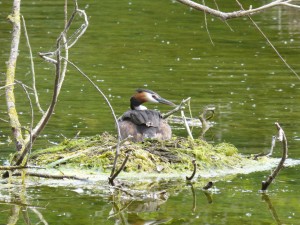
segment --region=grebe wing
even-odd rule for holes
[[[149,127],[158,127],[162,118],[161,114],[158,112],[154,110],[130,110],[126,112],[125,112],[121,118],[121,120],[128,120],[132,122],[137,125],[145,125]]]

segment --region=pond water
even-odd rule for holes
[[[205,18],[203,14],[173,1],[95,1],[83,0],[78,4],[87,11],[90,24],[86,33],[70,51],[70,60],[78,65],[107,95],[118,117],[128,109],[130,97],[136,88],[147,88],[176,103],[191,96],[191,113],[196,118],[205,105],[216,106],[215,125],[206,135],[207,140],[213,143],[225,141],[235,145],[245,154],[267,151],[270,147],[272,135],[277,133],[273,122],[280,122],[288,138],[290,158],[300,159],[298,148],[300,138],[299,105],[300,81],[282,62],[248,18],[229,20],[228,25],[218,19],[207,15],[208,33],[205,24]],[[190,186],[178,181],[160,185],[156,191],[167,190],[168,196],[151,204],[141,201],[127,206],[125,202],[119,201],[107,194],[71,187],[52,187],[46,186],[0,190],[0,224],[28,224],[32,223],[57,224],[151,224],[150,221],[168,224],[299,224],[300,215],[299,198],[299,166],[282,170],[266,196],[258,192],[262,180],[268,175],[269,171],[237,176],[229,178],[220,178],[211,192],[205,192],[196,186],[193,193]],[[74,137],[80,130],[80,136],[94,135],[106,131],[115,133],[114,122],[108,107],[101,96],[75,69],[70,66],[55,113],[49,124],[36,144],[35,149],[44,148],[64,139]],[[22,2],[22,13],[25,17],[35,62],[39,95],[42,106],[45,110],[49,103],[54,75],[54,68],[37,56],[37,52],[46,52],[55,50],[55,41],[63,26],[63,2],[38,0]],[[299,10],[279,6],[252,17],[273,43],[287,62],[299,73],[300,29]],[[5,20],[11,9],[11,2],[0,0],[0,36],[1,48],[0,87],[4,84],[5,63],[9,54],[11,25]],[[17,79],[31,86],[30,62],[24,34],[21,39],[17,71]],[[0,120],[0,160],[4,161],[15,148],[9,138],[10,130],[4,121]],[[28,127],[30,119],[30,110],[28,102],[21,88],[16,88],[17,107],[22,124]],[[225,0],[218,4],[223,11],[239,10],[239,6],[233,1]],[[3,88],[0,92],[0,119],[6,120],[4,93]],[[182,136],[188,135],[182,127],[174,124],[172,133]],[[165,112],[169,110],[168,106],[147,105]],[[246,1],[244,7],[255,6],[263,3]],[[276,147],[274,157],[281,157],[280,147]],[[199,136],[199,128],[193,128],[194,137]],[[123,210],[113,215],[116,206]],[[19,218],[11,216],[20,209]],[[41,116],[35,108],[36,121]],[[75,25],[80,25],[81,20],[77,19]],[[15,196],[19,189],[21,194]]]

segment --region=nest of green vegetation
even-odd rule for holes
[[[125,172],[146,172],[150,173],[157,172],[161,172],[168,173],[177,171],[181,172],[189,170],[193,170],[193,165],[192,160],[195,158],[198,170],[209,170],[226,168],[231,167],[235,167],[243,159],[238,153],[237,148],[231,144],[227,143],[222,143],[215,145],[210,144],[202,140],[192,140],[181,137],[174,137],[169,141],[147,140],[141,143],[136,143],[129,141],[122,143],[120,147],[120,155],[118,159],[118,168],[124,159],[127,152],[130,150],[131,154],[124,169]],[[94,169],[104,172],[110,172],[114,160],[117,143],[117,138],[109,133],[102,133],[104,134],[88,138],[66,139],[59,145],[49,148],[35,151],[31,155],[31,164],[35,164],[40,166],[53,167],[60,167],[62,166],[72,168]]]

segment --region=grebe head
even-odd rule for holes
[[[167,104],[165,105],[175,106],[175,104],[161,97],[156,93],[150,90],[144,89],[137,89],[135,94],[131,97],[130,102],[130,106],[132,110],[144,110],[148,109],[144,106],[142,104],[146,102],[158,103]]]

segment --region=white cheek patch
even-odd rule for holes
[[[148,102],[157,103],[159,103],[157,100],[152,97],[152,94],[146,92],[145,95]]]

